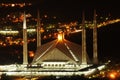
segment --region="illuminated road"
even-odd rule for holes
[[[120,22],[120,19],[114,19],[116,20],[111,20],[104,22],[103,22],[99,24],[98,23],[98,28],[101,27],[106,26],[110,24],[114,24],[115,23]]]
[[[99,24],[97,24],[97,26],[98,28],[107,26],[108,25],[120,22],[120,19],[115,19],[113,20],[105,21]],[[80,29],[78,30],[76,30],[69,33],[72,33],[81,32],[83,30]],[[94,24],[89,24],[87,25],[91,30],[93,28]]]

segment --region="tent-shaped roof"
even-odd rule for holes
[[[36,52],[35,56],[32,63],[35,64],[39,64],[45,61],[51,61],[49,62],[54,61],[69,61],[74,63],[78,63],[81,64],[82,56],[82,50],[81,52],[82,47],[79,45],[75,43],[69,41],[65,39],[64,39],[61,41],[60,42],[57,38],[56,40],[54,40],[45,44],[41,45],[43,46],[38,47],[37,51]],[[87,56],[87,60],[89,64],[89,59]]]

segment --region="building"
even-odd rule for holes
[[[37,50],[34,58],[32,64],[38,64],[42,66],[43,68],[60,69],[58,68],[65,69],[70,69],[79,68],[79,69],[83,67],[81,66],[82,60],[82,47],[79,45],[75,43],[69,41],[64,38],[64,34],[63,33],[59,33],[58,35],[58,39],[52,41],[42,45],[40,47],[39,46]],[[91,63],[89,58],[87,54],[87,64],[90,64]],[[84,65],[87,66],[89,65]]]

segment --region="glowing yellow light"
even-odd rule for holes
[[[114,79],[117,77],[117,72],[112,72],[109,74],[109,78]]]
[[[110,78],[115,79],[116,76],[114,74],[110,74]]]
[[[58,36],[58,40],[61,41],[62,39],[63,38],[61,33],[59,33]]]
[[[33,51],[29,51],[29,55],[30,57],[34,57],[34,52]]]
[[[14,5],[16,4],[11,4],[12,7],[16,6]]]
[[[41,27],[40,32],[43,33],[44,31],[43,27],[42,29]]]
[[[48,36],[44,35],[43,39],[47,39],[47,37]]]

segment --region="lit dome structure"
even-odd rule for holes
[[[47,68],[71,68],[69,67],[74,68],[81,65],[82,59],[82,50],[81,52],[82,48],[81,50],[82,47],[79,45],[75,43],[69,41],[65,39],[64,38],[64,34],[60,33],[59,35],[58,33],[58,39],[52,41],[42,45],[39,47],[38,48],[34,57],[32,64],[40,64],[42,67]],[[87,57],[87,63],[91,63],[90,62],[88,55],[86,55]]]

